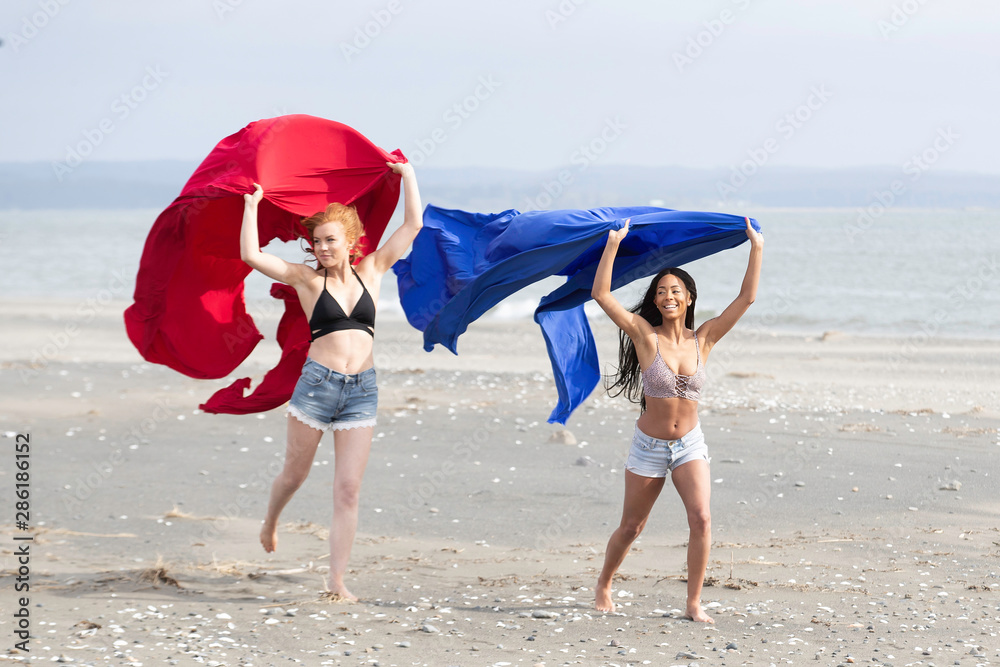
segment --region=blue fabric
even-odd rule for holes
[[[668,266],[678,266],[746,242],[745,218],[728,214],[676,211],[654,207],[629,207],[521,212],[512,209],[495,215],[443,209],[428,204],[423,215],[424,226],[415,239],[410,255],[394,265],[401,303],[411,325],[423,332],[426,351],[441,343],[457,355],[457,339],[472,322],[509,295],[552,274],[567,276],[567,282],[543,298],[533,317],[543,331],[560,400],[547,421],[564,423],[601,380],[594,337],[582,308],[590,295],[597,267],[606,243],[607,231],[623,227],[625,219],[631,218],[630,230],[620,246],[613,271],[612,290],[653,274]]]

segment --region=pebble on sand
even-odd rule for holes
[[[577,445],[577,439],[571,431],[564,429],[560,429],[553,432],[548,439],[548,443],[562,444],[567,445]]]

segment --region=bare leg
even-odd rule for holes
[[[607,546],[604,565],[595,590],[595,608],[600,611],[614,611],[614,605],[611,599],[611,587],[613,576],[621,565],[632,544],[644,528],[651,510],[665,482],[664,478],[644,477],[625,470],[625,494],[622,518],[619,526],[612,535]]]
[[[335,431],[335,471],[333,495],[333,520],[329,538],[330,548],[330,593],[354,601],[359,599],[348,590],[343,581],[357,529],[359,496],[363,475],[368,461],[374,427],[364,427]]]
[[[686,510],[689,527],[689,539],[687,557],[687,573],[688,577],[687,592],[686,615],[694,621],[711,623],[715,621],[702,610],[700,599],[708,561],[711,541],[710,492],[711,485],[709,464],[702,460],[696,460],[681,465],[671,473],[672,481],[682,500]]]
[[[287,440],[285,462],[282,470],[272,484],[268,508],[260,535],[261,544],[267,553],[275,551],[277,544],[277,527],[280,514],[293,495],[304,482],[310,471],[315,454],[323,432],[306,425],[288,414],[287,423]]]

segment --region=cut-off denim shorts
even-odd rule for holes
[[[678,439],[668,440],[654,438],[644,433],[636,426],[625,468],[637,475],[654,478],[662,478],[682,464],[697,460],[710,461],[704,435],[699,422],[693,429]]]
[[[339,430],[375,426],[378,398],[376,371],[372,368],[357,374],[343,374],[328,368],[309,358],[304,365],[299,379],[295,387],[287,412],[303,423],[317,430]]]

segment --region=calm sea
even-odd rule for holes
[[[761,222],[766,238],[764,271],[758,299],[742,324],[770,330],[814,334],[830,330],[877,335],[909,335],[922,330],[959,338],[1000,338],[1000,212],[989,210],[890,210],[878,217],[859,219],[859,211],[844,209],[801,210],[777,209],[746,211]],[[60,211],[0,211],[0,253],[3,259],[5,299],[131,300],[138,263],[146,235],[158,212],[150,210]],[[748,245],[688,265],[699,286],[698,321],[717,313],[737,294],[747,260]],[[529,318],[540,297],[560,284],[558,279],[550,279],[512,296],[487,316],[502,319]],[[391,275],[383,286],[380,315],[402,314]],[[268,279],[253,274],[247,283],[247,299],[252,302],[267,300]],[[619,298],[630,306],[645,285],[635,284],[619,291]],[[303,257],[296,244],[269,249],[293,261]]]

